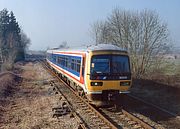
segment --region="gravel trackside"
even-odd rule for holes
[[[3,86],[0,87],[8,91],[8,88],[6,88],[10,85],[11,87],[15,87],[11,93],[10,91],[11,95],[7,95],[2,98],[1,96],[0,106],[0,129],[69,129],[78,128],[78,126],[77,122],[75,118],[70,118],[70,114],[65,115],[58,118],[54,118],[52,117],[53,115],[52,108],[57,106],[58,104],[58,96],[54,94],[50,85],[49,86],[49,81],[53,79],[46,71],[41,65],[40,63],[36,62],[33,63],[29,62],[30,63],[26,63],[19,65],[21,66],[17,66],[22,69],[21,77],[23,78],[21,82],[15,85],[13,85],[17,82],[12,78],[8,77],[7,82],[8,86],[3,85]],[[2,96],[5,93],[0,94]],[[0,78],[0,79],[4,77],[0,77]],[[9,93],[10,92],[9,91],[6,92]]]

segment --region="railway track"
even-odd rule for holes
[[[55,77],[57,81],[53,82],[52,81],[52,85],[58,93],[64,97],[70,106],[71,108],[71,112],[73,112],[79,121],[81,126],[80,128],[93,128],[112,129],[124,128],[137,129],[150,129],[155,128],[138,118],[133,115],[127,111],[123,109],[119,110],[120,111],[115,110],[115,111],[102,108],[97,108],[88,103],[88,100],[80,96],[79,95],[73,88],[63,81],[62,80],[56,73],[52,72],[52,70],[44,63],[46,62],[41,62],[45,69],[46,69]]]
[[[99,108],[98,110],[111,121],[117,125],[119,127],[121,127],[131,129],[151,129],[154,128],[143,121],[136,117],[130,113],[123,109],[120,109],[119,111],[115,109],[115,110],[112,108]]]
[[[143,100],[133,95],[126,95],[125,98],[124,104],[122,105],[126,106],[124,108],[130,112],[131,112],[136,116],[142,119],[148,123],[152,125],[154,125],[155,128],[170,128],[174,129],[175,128],[180,127],[180,120],[179,116],[176,115],[178,114],[173,113],[162,108],[158,106]],[[133,109],[132,107],[133,105]]]
[[[127,96],[132,98],[133,99],[141,102],[148,106],[160,111],[164,113],[164,114],[168,114],[169,116],[176,117],[177,115],[176,114],[171,112],[156,105],[151,103],[149,103],[140,98],[137,97],[133,95],[128,94],[130,95],[127,95]]]
[[[76,92],[68,85],[64,82],[53,72],[43,63],[43,64],[48,71],[54,76],[56,77],[58,82],[54,82],[53,86],[55,86],[56,90],[62,94],[71,106],[75,113],[76,115],[77,113],[81,121],[83,121],[83,128],[94,128],[111,129],[117,129],[117,127],[108,120],[102,115],[92,106],[86,100],[79,96],[77,92]]]

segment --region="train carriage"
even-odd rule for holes
[[[131,85],[131,74],[129,57],[127,51],[123,50],[116,46],[108,44],[99,44],[92,46],[88,47],[79,49],[53,50],[48,50],[46,59],[50,66],[56,70],[64,79],[65,77],[67,82],[70,82],[86,95],[88,99],[92,101],[92,103],[96,104],[102,104],[115,99],[121,94],[125,94],[129,92]]]

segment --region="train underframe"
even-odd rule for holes
[[[119,91],[120,90],[103,90],[101,94],[87,94],[88,99],[90,100],[93,105],[100,106],[107,106],[118,105],[118,106],[123,104],[123,98],[124,94],[120,94]]]

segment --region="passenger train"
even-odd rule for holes
[[[126,94],[130,92],[131,82],[132,82],[129,56],[127,51],[120,48],[116,46],[108,44],[97,44],[99,45],[94,45],[86,47],[79,49],[73,49],[67,48],[69,49],[49,50],[47,52],[47,56],[46,60],[50,67],[54,69],[59,75],[61,77],[68,83],[73,87],[86,96],[90,102],[96,105],[101,105],[106,104],[114,100],[118,99],[121,94]]]

